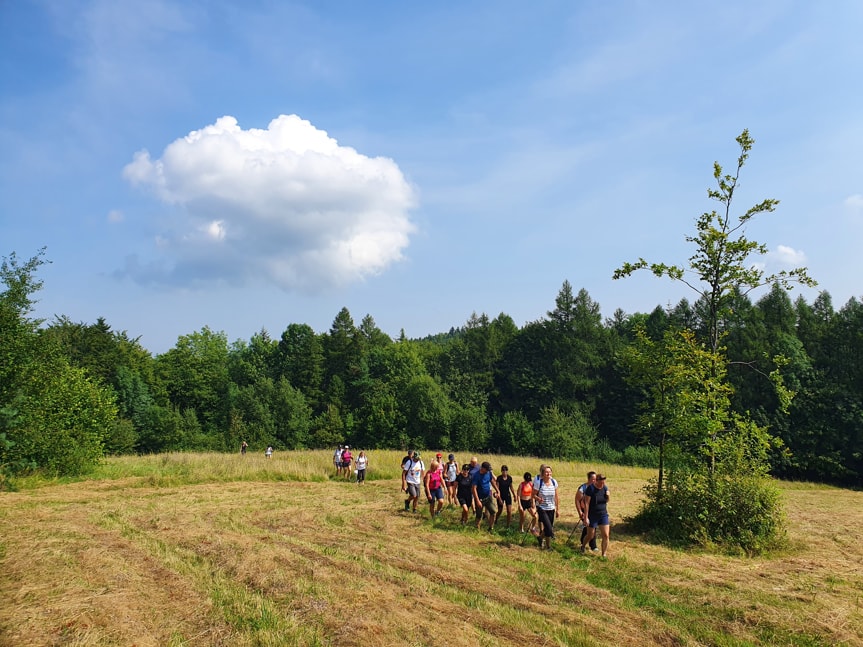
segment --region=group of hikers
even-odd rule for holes
[[[345,478],[349,480],[352,478],[352,465],[354,465],[354,458],[349,445],[339,445],[336,449],[333,455],[333,461],[336,472],[336,476]],[[357,456],[353,469],[356,475],[355,482],[360,485],[365,484],[366,471],[368,467],[368,459],[364,451],[361,450]]]
[[[441,453],[437,453],[427,469],[418,451],[410,450],[401,463],[401,490],[407,494],[403,510],[416,512],[421,490],[428,501],[430,515],[433,519],[440,514],[446,500],[449,505],[461,507],[461,524],[467,524],[471,509],[474,513],[476,528],[480,528],[485,517],[490,533],[505,509],[507,528],[511,525],[513,504],[517,500],[520,532],[534,534],[541,549],[550,550],[555,535],[554,524],[560,516],[560,487],[552,475],[552,466],[542,464],[537,475],[525,471],[522,482],[516,485],[506,465],[501,465],[500,474],[496,476],[488,460],[480,463],[476,457],[460,466],[452,453],[445,464]],[[609,492],[604,475],[589,471],[585,482],[576,491],[575,504],[582,530],[581,539],[581,552],[599,552],[596,539],[598,533],[601,540],[601,555],[606,558],[609,540],[610,521],[607,508]]]

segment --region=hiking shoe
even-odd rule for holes
[[[593,547],[592,549],[591,547],[591,551],[595,553],[596,552],[600,551],[599,550],[597,547]]]
[[[410,501],[408,500],[406,500],[404,504],[404,509],[405,511],[409,511],[410,509]]]
[[[580,554],[584,555],[586,551],[585,547],[583,545],[580,549]]]

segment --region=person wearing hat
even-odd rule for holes
[[[416,513],[417,502],[423,482],[425,468],[419,452],[413,451],[410,459],[403,464],[402,469],[402,490],[407,493],[408,498],[405,502],[405,511],[411,510]]]
[[[601,540],[601,557],[606,557],[609,542],[610,530],[610,520],[607,509],[607,504],[610,498],[605,475],[598,473],[595,482],[587,487],[584,494],[585,504],[587,511],[585,518],[585,523],[589,528],[588,533],[582,541],[581,552],[585,552],[587,543],[596,536],[597,529],[599,529]]]
[[[472,479],[472,491],[476,516],[476,528],[480,528],[482,517],[485,513],[488,517],[488,531],[492,532],[495,524],[500,496],[497,481],[494,476],[491,464],[486,460],[480,465],[480,469]]]
[[[445,465],[444,472],[447,489],[448,499],[448,504],[451,506],[456,505],[458,500],[457,497],[458,487],[457,478],[460,471],[459,466],[455,458],[454,454],[450,453],[448,457],[448,461]]]

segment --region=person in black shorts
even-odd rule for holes
[[[472,484],[472,479],[470,475],[470,464],[464,464],[461,471],[456,478],[457,488],[457,500],[462,510],[461,522],[463,526],[467,523],[468,517],[473,503]]]
[[[515,494],[513,484],[513,479],[509,474],[507,465],[501,466],[501,474],[497,476],[497,482],[502,504],[506,506],[507,528],[510,527],[512,515],[512,505]],[[498,509],[495,522],[500,517],[503,510],[503,505]]]

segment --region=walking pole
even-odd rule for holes
[[[583,527],[581,520],[579,520],[571,532],[567,540],[566,545],[570,545],[569,544],[575,532]]]

